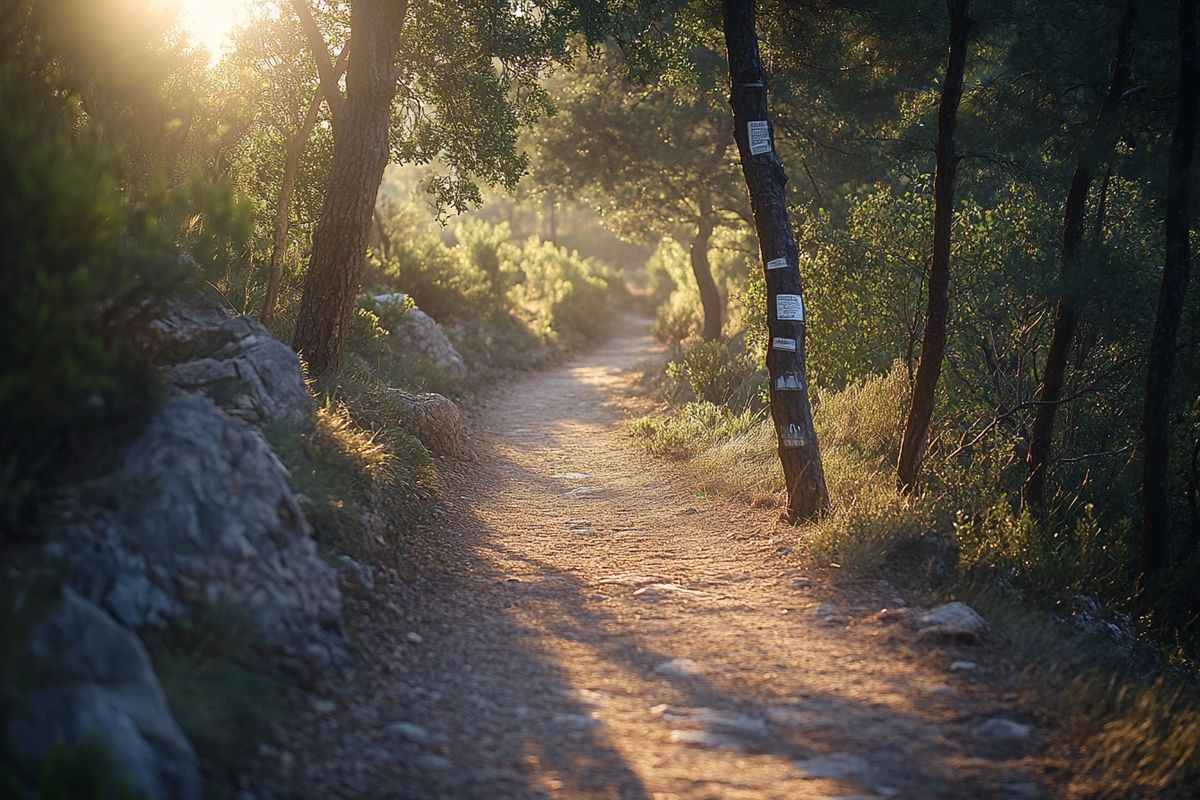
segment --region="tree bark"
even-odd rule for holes
[[[389,155],[389,127],[391,107],[397,89],[395,61],[408,3],[385,0],[358,0],[351,7],[351,32],[355,50],[347,65],[345,96],[333,101],[328,74],[333,70],[322,67],[322,81],[334,112],[333,119],[334,148],[329,181],[313,242],[313,249],[292,346],[307,362],[311,374],[318,376],[334,371],[339,365],[360,282],[378,190]],[[315,54],[319,64],[328,63],[328,54]]]
[[[755,0],[723,0],[723,24],[730,75],[735,138],[750,199],[765,272],[768,303],[768,325],[771,344],[766,357],[770,383],[771,408],[788,495],[787,518],[789,522],[810,521],[826,514],[830,503],[809,401],[805,354],[806,323],[804,319],[801,277],[798,266],[798,250],[786,203],[786,174],[774,148],[767,103],[766,75],[761,62],[755,25]]]
[[[282,273],[282,267],[287,248],[291,204],[301,159],[317,122],[320,108],[324,99],[323,85],[318,82],[304,120],[286,143],[284,170],[275,210],[272,251],[269,265],[267,285],[259,320],[268,327],[274,319]],[[347,48],[343,47],[335,66],[335,73],[339,78],[345,67]]]
[[[968,0],[948,0],[950,27],[947,61],[939,108],[934,195],[934,226],[928,288],[928,297],[920,357],[897,464],[897,482],[901,491],[910,491],[915,487],[926,447],[937,385],[946,348],[951,235],[954,201],[954,185],[957,162],[955,137],[957,124],[957,112],[962,94],[968,35],[971,22]]]
[[[722,306],[720,296],[711,269],[709,258],[709,245],[715,226],[712,204],[706,197],[699,201],[700,217],[697,224],[697,231],[690,248],[690,259],[692,270],[698,286],[703,314],[702,338],[706,341],[713,341],[719,338],[722,330]]]
[[[1091,135],[1081,151],[1073,174],[1064,209],[1062,250],[1059,275],[1064,282],[1071,276],[1077,262],[1084,231],[1085,204],[1090,183],[1098,161],[1112,152],[1116,139],[1116,116],[1130,73],[1132,27],[1136,11],[1136,0],[1128,0],[1119,27],[1117,50],[1108,89]],[[1022,494],[1025,507],[1036,519],[1044,518],[1046,476],[1053,440],[1055,418],[1062,396],[1062,390],[1071,342],[1079,320],[1078,303],[1068,292],[1059,299],[1042,382],[1035,396],[1035,416],[1031,428],[1027,460],[1027,475]]]
[[[1170,443],[1170,390],[1179,328],[1190,271],[1189,220],[1190,185],[1197,124],[1197,0],[1181,0],[1179,7],[1179,35],[1180,63],[1177,99],[1177,115],[1170,146],[1170,165],[1167,180],[1164,230],[1166,253],[1155,322],[1151,337],[1142,429],[1145,445],[1142,478],[1143,541],[1142,554],[1144,572],[1153,574],[1167,567],[1170,561],[1168,490]]]

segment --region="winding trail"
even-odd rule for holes
[[[917,642],[910,613],[878,612],[904,604],[887,584],[808,568],[783,549],[797,534],[775,522],[776,513],[695,492],[677,469],[637,452],[624,420],[646,403],[635,390],[633,365],[660,355],[642,319],[629,319],[620,334],[570,363],[525,376],[491,396],[475,421],[478,456],[445,474],[438,523],[416,535],[403,580],[356,600],[352,626],[360,654],[355,675],[302,719],[291,772],[296,795],[318,798],[611,798],[625,800],[680,798],[1036,798],[1056,795],[1056,763],[1043,753],[1049,735],[1018,697],[1013,670],[996,642],[973,646]],[[996,716],[1033,724],[1033,734],[1006,745],[974,734],[979,725]],[[955,660],[975,660],[979,668],[950,670]]]

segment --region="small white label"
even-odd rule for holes
[[[803,390],[803,384],[798,375],[789,372],[779,376],[776,380],[775,387],[777,391],[799,391]]]
[[[786,258],[781,257],[781,258],[772,259],[766,263],[766,268],[768,271],[778,269],[784,269],[789,266]]]
[[[764,120],[748,121],[748,142],[751,155],[756,155],[771,152],[772,148],[770,136],[770,129],[768,121]]]
[[[795,448],[802,448],[807,444],[806,439],[802,431],[798,425],[793,424],[789,424],[787,429],[779,431],[780,446],[786,449]]]
[[[772,349],[778,350],[789,351],[793,352],[797,351],[797,339],[779,337],[775,337],[772,341]]]
[[[802,296],[793,294],[780,294],[776,296],[777,304],[777,319],[783,321],[804,321],[804,314]]]

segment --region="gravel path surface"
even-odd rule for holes
[[[320,798],[845,798],[1036,798],[1054,796],[1059,766],[1044,754],[1049,730],[1021,704],[1014,671],[997,641],[969,645],[918,638],[916,616],[886,583],[807,568],[783,549],[797,534],[776,522],[776,513],[697,493],[673,466],[640,454],[629,437],[626,418],[645,404],[634,388],[632,366],[660,354],[641,319],[630,319],[621,334],[568,364],[523,377],[491,396],[475,418],[477,457],[444,471],[443,504],[432,527],[417,534],[401,582],[378,586],[352,604],[352,629],[359,651],[355,675],[307,709],[281,755],[293,796]]]

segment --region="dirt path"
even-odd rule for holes
[[[321,798],[853,798],[1034,798],[1052,795],[1037,730],[1014,744],[979,738],[976,728],[995,716],[1036,724],[1018,705],[1005,662],[997,647],[918,644],[909,618],[877,614],[902,602],[886,584],[803,570],[780,549],[796,534],[777,525],[774,513],[698,494],[669,466],[636,452],[624,422],[636,400],[630,367],[658,353],[641,320],[630,320],[624,333],[571,363],[523,378],[493,396],[476,421],[479,458],[448,478],[437,526],[420,536],[402,586],[372,595],[372,608],[353,624],[362,655],[355,677],[303,719],[304,742],[292,742],[294,782],[306,796]],[[976,660],[979,668],[950,670],[954,660]]]

